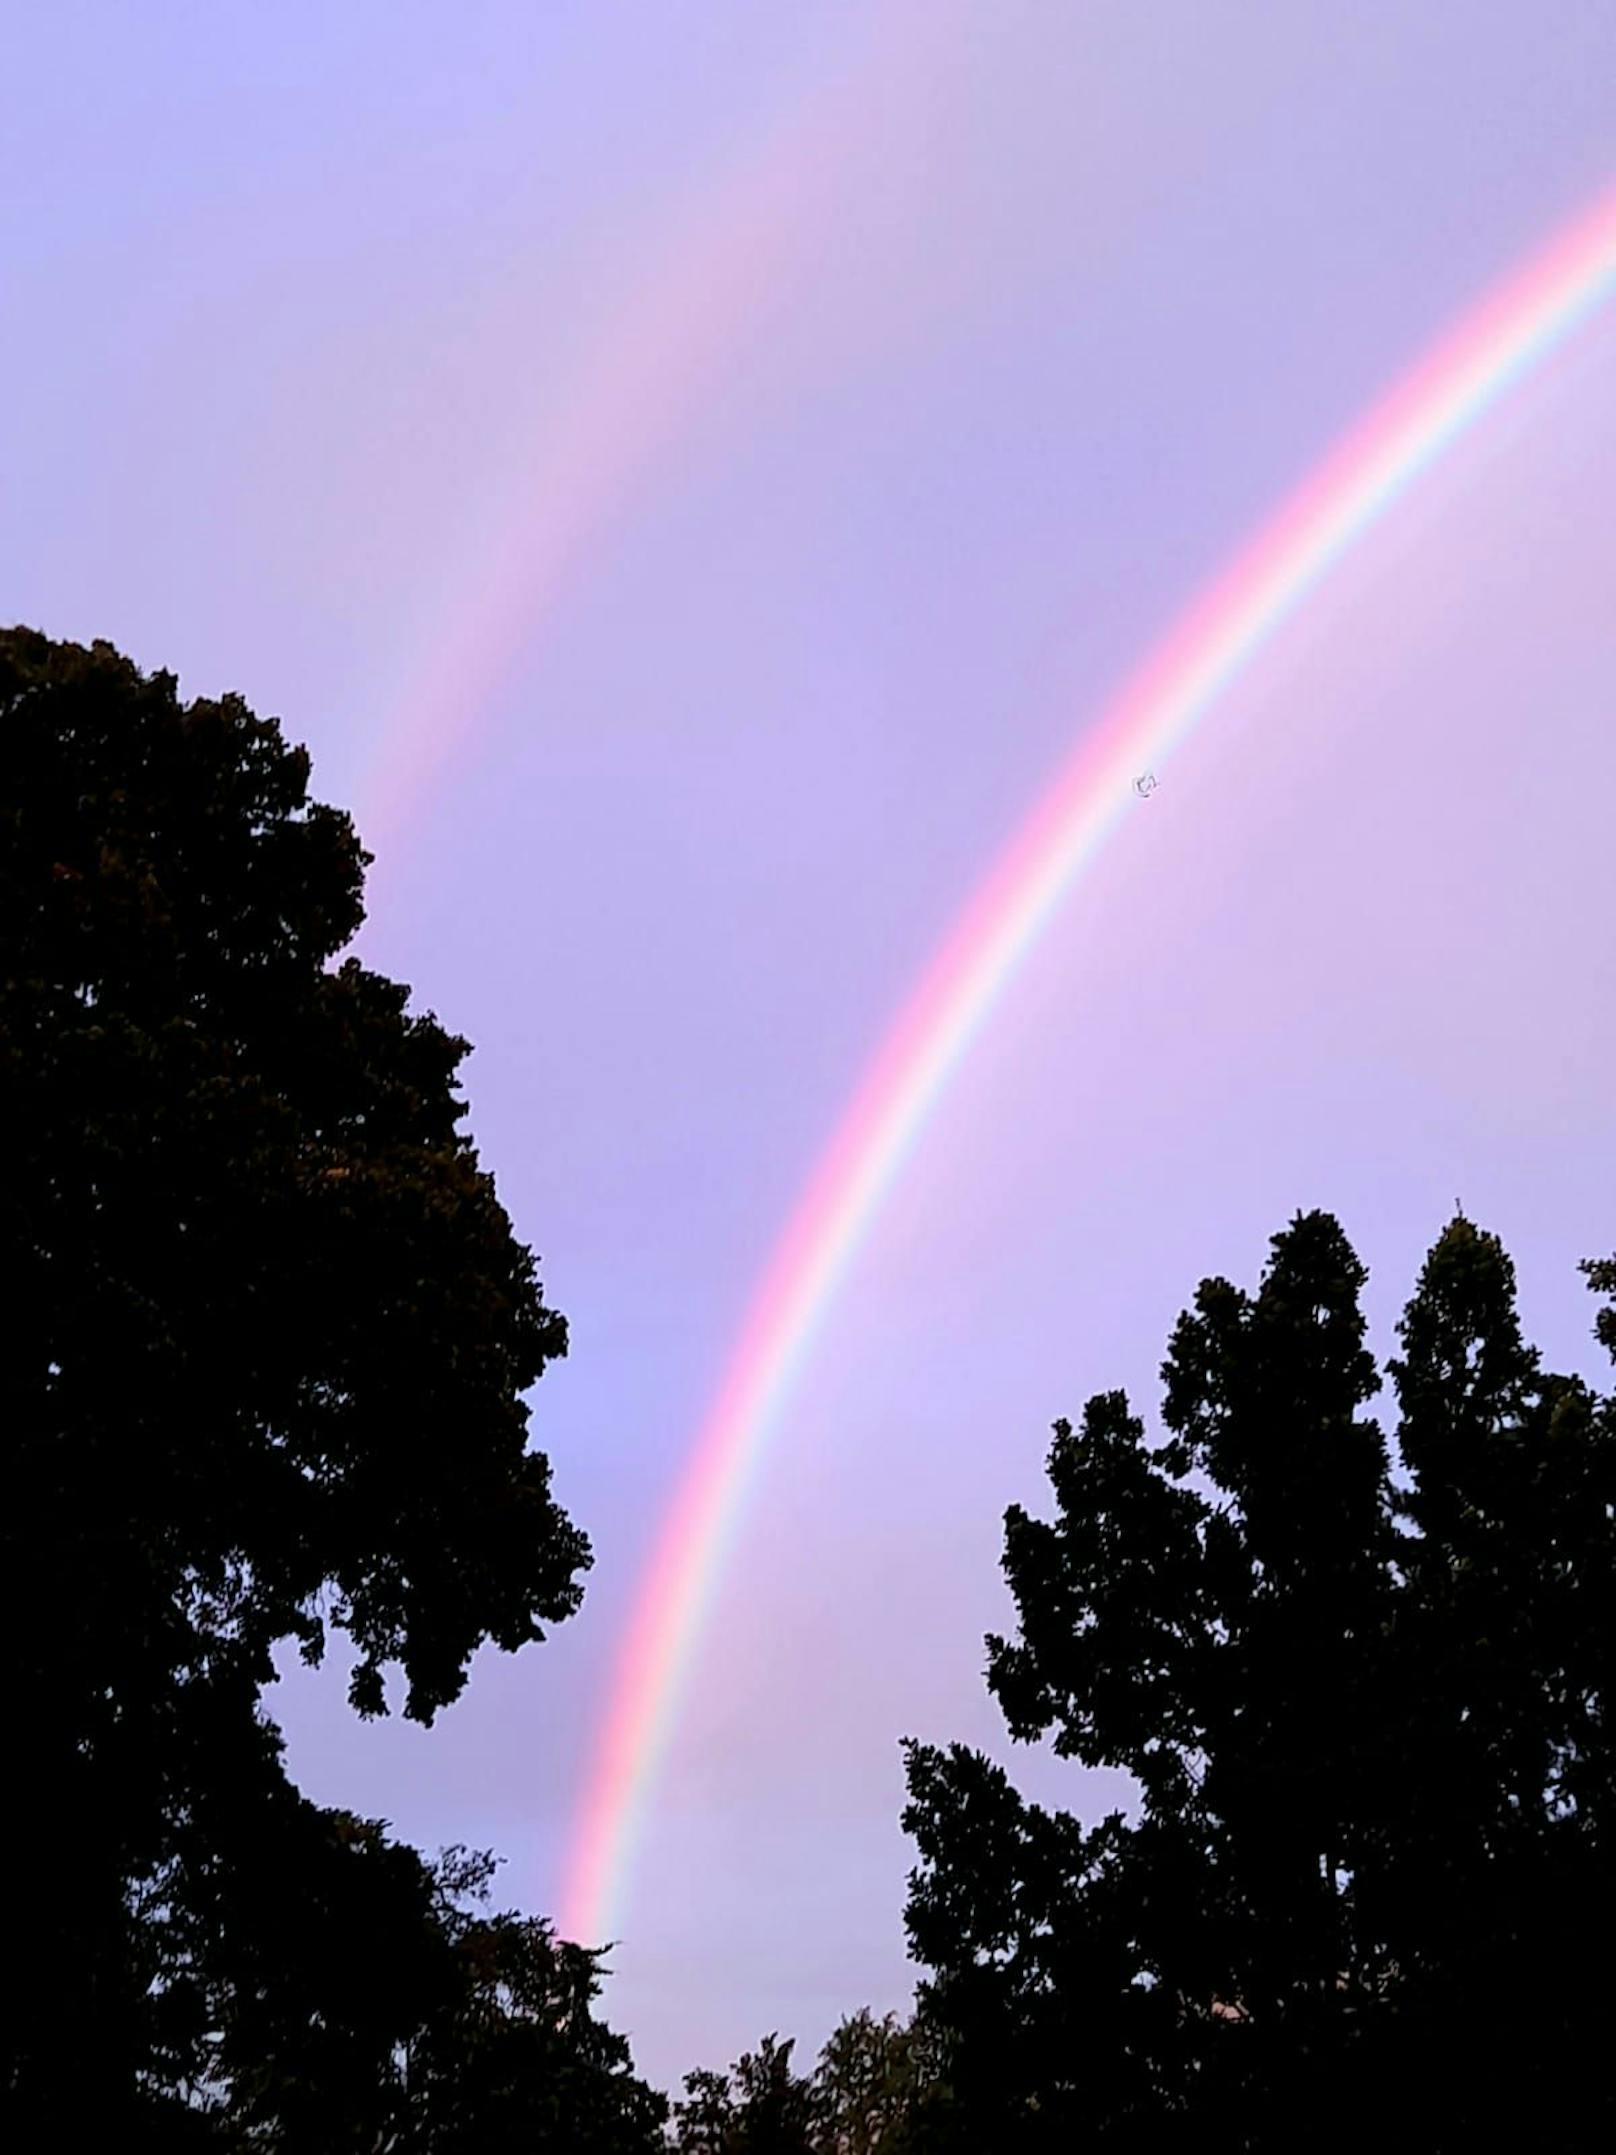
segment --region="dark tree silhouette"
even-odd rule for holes
[[[132,2108],[194,2077],[200,2029],[167,1950],[191,1930],[230,1840],[223,1822],[284,1802],[277,1745],[256,1712],[275,1643],[291,1637],[316,1661],[332,1627],[352,1642],[352,1703],[365,1715],[384,1711],[384,1674],[399,1670],[405,1713],[426,1721],[457,1695],[480,1642],[516,1649],[577,1608],[588,1546],[552,1498],[547,1460],[529,1447],[525,1393],[566,1339],[467,1136],[455,1078],[467,1045],[407,1008],[408,990],[339,955],[360,924],[364,856],[347,816],[308,798],[309,759],[236,698],[181,704],[170,676],[145,677],[104,643],[85,650],[18,629],[0,637],[0,1119],[8,1150],[0,1198],[0,1259],[7,1284],[0,1389],[7,1472],[3,1566],[12,1882],[4,2083],[17,2116],[136,2125]]]
[[[702,2070],[685,2076],[685,2101],[675,2107],[676,2145],[681,2155],[908,2155],[923,2144],[918,2136],[936,2092],[936,2066],[926,2028],[864,2009],[845,2018],[826,2041],[811,2076],[797,2076],[790,2067],[793,2044],[769,2035],[725,2073]]]
[[[1007,1514],[1004,1563],[1019,1622],[1014,1640],[989,1640],[989,1681],[1014,1736],[1135,1777],[1139,1804],[1091,1829],[1022,1801],[1004,1772],[975,1753],[910,1745],[908,1827],[919,1845],[908,1916],[924,2015],[943,2051],[949,2100],[933,2109],[928,2147],[1066,2148],[1080,2132],[1103,2144],[1282,2148],[1377,2137],[1395,2146],[1458,2147],[1508,2131],[1563,2148],[1605,2145],[1616,2111],[1601,2058],[1616,1993],[1606,1942],[1616,1910],[1616,1666],[1616,1414],[1576,1380],[1546,1374],[1518,1331],[1512,1268],[1497,1241],[1460,1216],[1435,1246],[1401,1326],[1396,1457],[1363,1409],[1379,1387],[1357,1299],[1365,1276],[1335,1221],[1313,1213],[1279,1236],[1257,1295],[1211,1279],[1179,1322],[1164,1367],[1166,1440],[1152,1445],[1121,1393],[1092,1398],[1078,1427],[1057,1423],[1049,1463],[1054,1519]],[[1596,1290],[1616,1290],[1616,1267],[1587,1267]],[[1616,1348],[1609,1309],[1597,1329]]]
[[[815,2155],[903,2155],[918,2143],[916,2137],[935,2089],[936,2065],[928,2047],[926,2029],[890,2014],[879,2018],[865,2008],[843,2019],[824,2044],[812,2076],[819,2112]]]
[[[727,2074],[702,2069],[685,2076],[685,2101],[674,2105],[675,2143],[680,2155],[816,2155],[819,2107],[812,2080],[795,2075],[790,2062],[794,2044],[771,2035],[764,2037],[755,2053],[746,2053]]]
[[[317,1809],[286,1793],[276,1803],[281,1817],[254,1821],[275,1835],[271,1861],[212,1863],[216,1895],[189,1909],[197,1951],[183,1963],[199,1978],[196,2021],[216,2033],[212,2073],[187,2091],[198,2105],[213,2104],[220,2143],[233,2148],[352,2151],[352,2155],[515,2155],[543,2149],[567,2155],[650,2155],[661,2148],[667,2102],[632,2077],[627,2043],[593,2018],[599,1956],[558,1942],[543,1921],[481,1912],[494,1862],[456,1849],[432,1866],[371,1822]]]

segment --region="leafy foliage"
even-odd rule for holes
[[[209,2083],[199,2044],[240,2091],[265,2044],[287,2044],[294,2013],[273,2003],[299,1951],[332,1952],[330,1923],[302,1937],[275,1915],[331,1885],[367,1939],[421,1928],[419,1859],[360,1836],[337,1861],[332,1822],[292,1795],[257,1704],[281,1639],[317,1661],[333,1626],[352,1642],[354,1706],[383,1712],[385,1672],[399,1670],[406,1714],[425,1721],[457,1696],[481,1642],[515,1650],[576,1609],[589,1548],[552,1497],[547,1460],[528,1446],[527,1390],[567,1341],[467,1135],[455,1079],[467,1045],[408,1007],[408,990],[340,954],[360,924],[364,856],[347,816],[308,798],[309,759],[236,698],[181,704],[170,676],[145,677],[104,643],[85,650],[18,629],[0,636],[0,1118],[9,1146],[0,1200],[0,1260],[8,1286],[0,1386],[7,1469],[3,1597],[14,1850],[48,1832],[63,1860],[14,1867],[14,1936],[3,2081],[18,2115],[137,2128],[140,2107]],[[208,2006],[220,1952],[262,1956],[263,1981],[232,1969],[228,2024]],[[512,1998],[549,1959],[496,1927]],[[414,1963],[403,1949],[377,1959],[378,2002]],[[575,2004],[584,1975],[561,1955]]]
[[[923,2026],[901,2022],[891,2014],[878,2018],[865,2009],[845,2018],[827,2039],[815,2067],[814,2082],[819,2104],[817,2155],[904,2155],[921,2114],[933,2096],[936,2070]]]
[[[1397,2131],[1431,2148],[1528,2123],[1563,2147],[1599,2144],[1612,2120],[1598,2037],[1616,1999],[1602,1942],[1616,1908],[1612,1723],[1616,1597],[1616,1416],[1577,1380],[1546,1374],[1519,1334],[1512,1269],[1497,1240],[1457,1217],[1433,1249],[1399,1331],[1396,1454],[1363,1409],[1379,1389],[1358,1300],[1365,1274],[1334,1220],[1312,1213],[1279,1235],[1258,1293],[1209,1279],[1176,1327],[1163,1368],[1165,1440],[1152,1445],[1121,1393],[1092,1398],[1079,1425],[1057,1423],[1049,1462],[1054,1518],[1007,1514],[1004,1564],[1019,1620],[1014,1639],[989,1639],[989,1681],[1014,1736],[1134,1777],[1138,1807],[1091,1828],[1024,1802],[1001,1770],[972,1752],[910,1745],[908,1826],[920,1849],[907,1920],[949,2092],[927,2146],[1057,2147],[1081,2130],[1119,2145],[1173,2145],[1180,2134],[1251,2149],[1302,2144],[1327,2116],[1337,2136],[1386,2130],[1387,2089],[1396,2088]],[[1591,1283],[1610,1294],[1616,1271],[1596,1264]]]
[[[666,2101],[632,2077],[627,2043],[595,2020],[591,2008],[599,1988],[598,1956],[558,1941],[540,1920],[483,1913],[493,1859],[453,1850],[433,1866],[368,1822],[302,1805],[280,1893],[235,1870],[228,1884],[251,1904],[210,1911],[209,1936],[230,1948],[209,2016],[219,2034],[220,2135],[227,2146],[473,2155],[551,2149],[574,2155],[645,2155],[661,2147]]]
[[[659,2147],[667,2103],[632,2076],[627,2043],[593,2018],[599,1956],[557,1941],[543,1921],[483,1912],[494,1861],[455,1849],[433,1864],[389,1838],[381,1824],[313,1806],[271,1773],[236,1788],[227,1812],[205,1808],[178,1841],[168,1876],[148,1884],[140,1933],[148,1945],[159,2031],[143,2077],[154,2130],[184,2121],[207,2147],[385,2155],[390,2149],[468,2155],[539,2148],[586,2155],[646,2155]]]
[[[902,2155],[915,2144],[911,2137],[932,2093],[933,2069],[923,2030],[863,2010],[843,2020],[828,2039],[811,2076],[797,2076],[791,2068],[792,2043],[770,2035],[725,2073],[701,2070],[685,2076],[685,2101],[675,2106],[675,2144],[681,2155]]]
[[[756,2052],[744,2054],[728,2074],[701,2069],[685,2076],[686,2101],[675,2106],[676,2145],[681,2155],[815,2155],[816,2095],[811,2082],[794,2074],[791,2067],[792,2041],[781,2042],[772,2034],[763,2038]]]

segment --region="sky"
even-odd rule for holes
[[[288,1673],[271,1698],[299,1783],[422,1842],[495,1846],[515,1905],[558,1907],[620,1642],[649,1553],[790,1206],[895,1012],[969,894],[1118,683],[1260,521],[1436,336],[1616,177],[1616,16],[1602,0],[610,0],[59,5],[8,23],[13,97],[0,143],[0,617],[116,644],[197,695],[236,689],[312,748],[317,792],[353,808],[377,857],[362,951],[470,1040],[470,1127],[573,1338],[535,1393],[535,1433],[596,1553],[583,1611],[539,1648],[478,1659],[466,1697],[430,1730],[348,1717],[341,1669]],[[1005,1504],[1040,1505],[1049,1422],[1120,1384],[1150,1413],[1167,1330],[1206,1273],[1254,1284],[1270,1237],[1298,1207],[1336,1210],[1365,1261],[1378,1348],[1456,1199],[1515,1255],[1527,1324],[1553,1363],[1599,1376],[1576,1261],[1616,1243],[1611,795],[1616,783],[1616,308],[1605,308],[1422,480],[1274,638],[1076,885],[943,1098],[828,1315],[774,1435],[717,1590],[622,1899],[605,2010],[661,2085],[780,2029],[813,2048],[845,2010],[907,2002],[900,1737],[973,1741],[1008,1759],[1027,1790],[1095,1817],[1126,1791],[1005,1741],[981,1681],[983,1633],[1008,1622],[997,1557]]]

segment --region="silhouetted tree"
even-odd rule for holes
[[[667,2102],[632,2076],[627,2043],[593,2018],[599,1956],[557,1941],[543,1921],[482,1912],[494,1861],[455,1849],[430,1866],[415,1851],[389,1841],[381,1826],[284,1799],[279,1863],[218,1866],[219,1899],[193,1911],[205,2018],[215,2045],[213,2075],[193,2096],[214,2106],[223,2146],[283,2150],[422,2151],[422,2155],[503,2155],[537,2149],[573,2155],[648,2155],[661,2148]]]
[[[1615,1992],[1606,1942],[1616,1906],[1613,1620],[1616,1616],[1616,1416],[1579,1381],[1546,1374],[1519,1336],[1511,1268],[1498,1242],[1460,1216],[1435,1245],[1399,1331],[1397,1458],[1362,1409],[1379,1387],[1357,1299],[1365,1276],[1335,1221],[1313,1213],[1279,1236],[1257,1295],[1209,1279],[1177,1325],[1164,1366],[1166,1440],[1152,1445],[1121,1393],[1092,1398],[1078,1427],[1057,1423],[1049,1463],[1055,1518],[1006,1515],[1005,1568],[1019,1620],[1014,1640],[989,1640],[989,1680],[1013,1735],[1134,1776],[1138,1806],[1091,1829],[1023,1801],[1002,1771],[972,1752],[910,1745],[908,1826],[920,1849],[907,1913],[925,2020],[942,2049],[947,2096],[931,2113],[927,2147],[1059,2148],[1081,2133],[1105,2144],[1278,2148],[1363,2137],[1440,2149],[1511,2131],[1563,2148],[1604,2145],[1616,2112],[1602,2058]],[[1616,1291],[1616,1265],[1587,1267],[1596,1290]],[[1609,1309],[1597,1329],[1616,1349]]]
[[[878,2018],[865,2008],[843,2020],[823,2045],[812,2079],[818,2105],[816,2155],[902,2155],[914,2145],[922,2114],[935,2092],[936,2066],[927,2046],[925,2029],[891,2014]]]
[[[924,2028],[889,2015],[879,2019],[866,2009],[845,2018],[827,2040],[811,2075],[799,2078],[790,2067],[793,2044],[770,2035],[726,2073],[700,2070],[685,2077],[686,2101],[676,2106],[676,2145],[681,2155],[904,2155],[921,2144],[914,2135],[937,2093],[935,2060]]]
[[[84,650],[17,629],[0,636],[0,986],[0,1263],[7,1283],[0,1388],[7,1474],[3,1558],[12,1886],[4,2081],[14,2116],[137,2136],[142,2108],[197,2076],[184,1975],[161,1964],[227,1840],[222,1821],[281,1801],[278,1749],[256,1713],[276,1642],[294,1637],[312,1662],[334,1626],[352,1641],[352,1702],[363,1715],[384,1711],[384,1672],[400,1671],[405,1713],[425,1721],[456,1697],[480,1642],[515,1650],[576,1609],[588,1545],[552,1499],[547,1461],[529,1447],[524,1393],[566,1341],[462,1125],[456,1075],[467,1045],[407,1008],[408,990],[339,954],[360,925],[363,854],[347,816],[308,799],[308,758],[236,698],[181,704],[170,676],[145,677],[104,643]]]
[[[793,2043],[770,2035],[763,2038],[756,2052],[744,2054],[728,2074],[702,2069],[685,2076],[685,2101],[674,2105],[675,2145],[681,2155],[816,2155],[819,2108],[813,2082],[792,2072]]]

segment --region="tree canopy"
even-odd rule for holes
[[[342,954],[361,923],[364,854],[347,815],[309,798],[309,758],[236,697],[182,703],[170,675],[146,675],[104,643],[85,649],[19,629],[0,635],[0,1122],[8,1135],[0,1239],[7,1294],[0,1385],[8,1483],[0,1580],[7,1651],[14,1938],[3,2027],[6,2087],[16,2115],[133,2124],[142,2106],[179,2134],[223,2071],[250,2113],[254,2047],[279,2012],[270,1943],[295,1905],[312,1923],[297,1952],[330,1958],[340,1903],[372,1942],[398,1926],[417,1941],[435,1888],[413,1853],[305,1805],[288,1786],[259,1700],[281,1640],[317,1661],[333,1629],[351,1644],[353,1706],[374,1715],[396,1670],[406,1714],[427,1721],[457,1696],[480,1643],[516,1650],[577,1609],[589,1547],[555,1500],[524,1396],[567,1339],[466,1132],[457,1075],[467,1044],[409,1006],[409,990]],[[476,1934],[482,1985],[514,2027],[555,2018],[530,2000],[541,1977],[566,1989],[562,2018],[582,2027],[585,1964],[497,1922]],[[402,1984],[418,1957],[402,1947],[376,1961]]]
[[[1315,1212],[1280,1234],[1257,1292],[1208,1279],[1175,1329],[1164,1365],[1163,1437],[1152,1441],[1120,1392],[1091,1398],[1079,1423],[1058,1422],[1048,1461],[1054,1516],[1006,1515],[1005,1564],[1018,1627],[988,1642],[988,1680],[1013,1736],[1134,1777],[1138,1803],[1091,1828],[1022,1800],[1005,1771],[968,1749],[909,1746],[907,1825],[919,1846],[907,1920],[949,2092],[927,2145],[1032,2150],[1068,2146],[1079,2130],[1102,2143],[1276,2148],[1369,2134],[1433,2148],[1516,2129],[1565,2147],[1603,2144],[1616,2111],[1600,2058],[1616,1990],[1605,1945],[1616,1903],[1613,1617],[1616,1613],[1616,1413],[1577,1379],[1549,1374],[1520,1335],[1512,1267],[1497,1239],[1458,1216],[1433,1248],[1400,1327],[1394,1440],[1364,1410],[1380,1388],[1358,1300],[1366,1275],[1335,1220]],[[1616,1266],[1585,1267],[1598,1292],[1616,1290]],[[1598,1335],[1616,1346],[1608,1307]]]
[[[889,2015],[878,2018],[866,2009],[847,2016],[829,2036],[811,2073],[799,2076],[792,2068],[793,2043],[770,2034],[726,2072],[699,2070],[685,2077],[685,2100],[674,2107],[675,2143],[680,2155],[905,2155],[922,2144],[916,2139],[935,2080],[924,2028]]]

